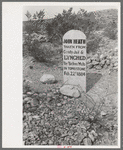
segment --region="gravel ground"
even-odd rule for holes
[[[24,59],[23,68],[23,76],[24,80],[23,87],[23,137],[24,145],[117,145],[117,127],[118,129],[117,120],[117,73],[115,72],[108,76],[108,70],[103,70],[99,71],[93,70],[87,70],[87,93],[81,93],[81,97],[75,98],[69,97],[61,94],[59,90],[63,83],[63,72],[61,64],[53,65],[46,64],[37,62],[30,57]],[[41,76],[45,73],[53,74],[56,78],[57,82],[53,84],[42,84],[40,81]],[[109,88],[108,93],[109,95],[104,97],[106,101],[103,101],[102,96],[99,100],[99,95],[105,95],[108,90],[105,88]],[[93,92],[98,91],[98,96]],[[109,94],[113,92],[115,94]]]
[[[87,94],[81,93],[81,97],[77,98],[68,97],[61,94],[58,87],[42,92],[37,93],[30,91],[26,91],[23,95],[23,140],[25,145],[96,145],[115,145],[117,142],[116,138],[117,132],[117,122],[116,107],[114,107],[112,111],[107,113],[102,106],[102,111],[94,101],[87,96]],[[110,139],[108,144],[106,138]],[[109,107],[107,104],[108,110],[111,105]],[[111,134],[110,136],[109,138],[109,134]]]

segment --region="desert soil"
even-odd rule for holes
[[[49,139],[47,134],[42,137],[37,143],[35,139],[32,143],[32,138],[29,142],[30,132],[34,135],[33,129],[34,125],[29,122],[28,121],[28,125],[24,126],[24,139],[25,145],[36,145],[34,144],[43,145],[100,145],[116,145],[117,143],[117,92],[118,87],[117,84],[118,76],[116,71],[112,72],[109,75],[109,70],[103,69],[98,71],[93,69],[87,70],[87,92],[86,94],[90,97],[86,97],[81,92],[81,98],[79,98],[76,104],[76,99],[72,99],[68,97],[65,97],[62,95],[58,97],[61,94],[57,91],[63,84],[63,72],[62,63],[57,63],[54,65],[43,63],[37,62],[30,56],[23,58],[23,77],[28,83],[34,95],[36,93],[38,97],[40,93],[44,93],[45,98],[40,97],[43,101],[39,100],[40,102],[39,107],[26,109],[27,104],[24,104],[24,116],[28,117],[24,120],[24,124],[27,124],[27,120],[29,121],[29,115],[32,119],[34,124],[37,124],[37,119],[33,120],[33,117],[38,116],[40,117],[39,108],[45,109],[48,108],[49,103],[47,100],[47,96],[48,91],[52,93],[57,92],[56,96],[52,95],[52,97],[59,99],[63,99],[66,105],[62,104],[62,101],[57,102],[54,106],[47,110],[49,113],[54,112],[55,116],[52,116],[52,120],[57,121],[58,123],[51,132],[51,136]],[[74,125],[78,126],[79,124],[83,122],[80,113],[77,118],[75,111],[82,111],[83,105],[86,106],[87,115],[88,113],[88,107],[91,111],[93,107],[95,111],[96,109],[103,113],[104,111],[104,118],[98,121],[99,123],[91,125],[88,121],[88,123],[91,127],[90,132],[86,129],[85,136],[80,135],[77,127],[74,128]],[[52,84],[44,84],[40,82],[40,77],[45,73],[54,75],[57,81],[56,83]],[[92,129],[95,131],[98,136],[93,140],[86,135],[88,131],[90,136]],[[42,119],[45,123],[52,124],[52,121],[45,121],[43,117]],[[45,129],[48,132],[46,127],[42,125],[42,130],[44,133]],[[68,112],[66,111],[72,107],[73,111]],[[66,121],[62,118],[66,113]],[[76,135],[80,137],[80,141],[76,139]],[[77,121],[69,120],[74,118],[78,119]],[[66,136],[62,135],[61,132],[65,132]],[[44,116],[48,113],[46,112],[42,112]],[[77,106],[81,106],[80,110],[78,110]],[[73,134],[74,129],[78,131]],[[48,107],[43,108],[42,104]],[[32,97],[25,93],[27,97]],[[40,129],[38,124],[36,128]],[[81,101],[85,102],[80,105]],[[26,132],[26,129],[31,131]],[[69,129],[72,132],[72,133],[69,133]],[[75,123],[70,123],[70,121]],[[89,138],[91,140],[89,143]],[[43,100],[46,99],[46,102]],[[87,125],[84,126],[87,128]],[[74,115],[71,117],[70,115]],[[96,126],[94,129],[94,125]],[[88,98],[91,97],[91,99]],[[57,131],[54,130],[57,129]],[[68,137],[68,139],[65,138]],[[26,133],[26,137],[25,134]]]

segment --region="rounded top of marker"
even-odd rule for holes
[[[67,32],[66,32],[63,37],[63,38],[68,39],[69,37],[69,39],[71,38],[74,39],[72,38],[77,39],[83,39],[81,38],[86,39],[86,36],[82,31],[78,30],[71,30]]]

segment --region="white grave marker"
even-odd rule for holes
[[[63,75],[64,83],[67,84],[74,85],[78,85],[80,86],[82,90],[86,92],[86,37],[84,33],[78,30],[71,30],[67,32],[66,32],[63,37]]]

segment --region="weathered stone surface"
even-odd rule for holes
[[[90,69],[93,68],[93,64],[88,64],[88,68]]]
[[[100,114],[102,117],[107,115],[107,113],[103,111],[102,110]]]
[[[91,132],[94,137],[97,137],[98,136],[96,132],[93,130]]]
[[[96,54],[94,56],[95,60],[97,58],[99,58],[99,56],[100,55]]]
[[[48,144],[51,145],[53,145],[53,141],[51,140],[49,140]]]
[[[92,133],[90,132],[89,131],[88,135],[92,142],[94,142],[95,139]]]
[[[93,61],[92,64],[94,65],[98,65],[100,63],[96,61]]]
[[[79,143],[84,139],[84,136],[80,131],[77,136],[77,141],[78,139]]]
[[[39,102],[38,100],[33,98],[31,101],[31,106],[34,107],[32,106],[36,106],[40,103]]]
[[[101,70],[103,68],[99,65],[97,65],[96,68],[97,70]]]
[[[33,99],[31,97],[28,97],[24,98],[23,102],[29,102]]]
[[[63,105],[60,103],[57,104],[58,108],[59,107]]]
[[[113,70],[118,70],[118,66],[114,67],[113,66]]]
[[[87,59],[87,64],[91,63],[93,61],[90,59],[91,58]]]
[[[31,96],[32,95],[35,93],[31,92],[27,92],[27,95]]]
[[[31,118],[33,118],[37,120],[41,119],[40,118],[40,116],[36,115]]]
[[[101,65],[104,65],[106,61],[107,60],[102,60],[101,63]]]
[[[49,98],[53,97],[53,93],[52,92],[48,92],[50,93],[47,93],[47,97]]]
[[[28,110],[31,112],[33,112],[37,110],[37,107],[32,107]]]
[[[109,67],[106,65],[106,64],[102,67],[106,69]]]
[[[23,94],[23,99],[26,99],[24,98],[29,97],[25,94]]]
[[[44,74],[40,79],[41,82],[44,83],[51,84],[55,82],[56,80],[54,76],[50,74]]]
[[[68,102],[65,100],[61,102],[63,103],[61,104],[66,104]]]
[[[26,104],[24,105],[25,109],[26,109],[30,108],[30,104]]]
[[[83,140],[83,144],[86,145],[92,145],[91,139],[90,138],[86,138]]]
[[[118,66],[118,62],[116,62],[112,65],[115,67]]]
[[[41,99],[42,98],[46,97],[46,93],[41,93],[38,95]]]
[[[96,58],[95,61],[100,62],[100,59],[98,58]]]
[[[111,63],[109,59],[107,59],[106,62],[107,65],[111,65],[109,64]]]
[[[72,85],[65,85],[60,88],[60,92],[64,95],[70,96],[73,97],[79,97],[80,95],[80,93],[77,87]]]
[[[100,55],[100,60],[102,60],[106,58],[107,56],[103,54]]]
[[[46,141],[42,141],[41,145],[42,144],[43,145],[47,145],[47,142]]]

